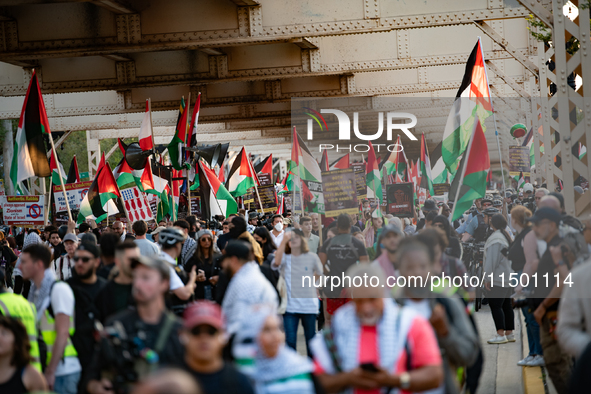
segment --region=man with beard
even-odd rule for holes
[[[127,241],[119,244],[115,247],[114,258],[114,264],[116,265],[118,273],[113,279],[109,280],[98,294],[95,300],[95,304],[99,313],[98,319],[103,323],[111,316],[133,304],[132,293],[132,277],[131,260],[140,256],[140,251],[137,245],[132,241]]]
[[[463,302],[457,295],[452,293],[450,287],[444,285],[437,288],[437,292],[432,293],[428,279],[430,274],[437,275],[435,268],[435,252],[432,245],[426,245],[415,238],[406,238],[400,242],[396,255],[400,276],[406,278],[406,287],[398,287],[393,290],[394,297],[399,304],[413,310],[418,314],[429,321],[436,334],[444,365],[445,379],[438,389],[437,393],[459,393],[456,369],[471,366],[477,359],[479,348],[479,340],[466,312]]]
[[[433,330],[426,319],[404,308],[400,308],[391,298],[385,297],[384,289],[386,280],[378,267],[367,264],[358,264],[349,268],[345,276],[350,279],[347,291],[353,300],[338,309],[335,313],[330,326],[312,340],[311,345],[316,368],[314,372],[327,392],[362,392],[372,393],[389,392],[392,387],[410,392],[420,392],[438,387],[442,383],[443,374],[441,357]],[[356,286],[352,283],[363,283],[363,278],[371,278],[370,285]]]
[[[222,309],[227,320],[227,331],[230,336],[239,331],[241,322],[243,319],[243,314],[249,310],[249,306],[255,304],[267,304],[278,305],[278,298],[275,289],[261,272],[258,264],[254,263],[254,254],[251,244],[241,239],[238,239],[229,241],[226,247],[225,253],[222,257],[221,265],[225,275],[231,279],[222,303]]]
[[[386,278],[390,277],[395,278],[396,276],[397,263],[396,258],[396,251],[399,243],[403,236],[402,231],[396,225],[390,224],[383,228],[382,232],[378,241],[377,251],[378,253],[378,257],[372,264],[380,267]],[[396,284],[392,278],[387,285],[388,287],[392,287]]]
[[[75,316],[74,320],[76,330],[72,338],[72,341],[77,351],[83,374],[91,359],[94,351],[94,340],[93,336],[94,328],[94,321],[98,316],[98,312],[94,302],[97,295],[105,285],[107,281],[103,278],[96,275],[96,271],[100,263],[100,249],[94,244],[83,242],[79,246],[74,255],[74,273],[72,277],[67,280],[74,293],[75,303]]]
[[[181,322],[170,312],[166,310],[164,295],[169,290],[170,268],[166,262],[158,258],[140,256],[132,261],[131,267],[133,272],[133,295],[136,305],[136,309],[126,310],[121,312],[108,319],[105,325],[105,332],[117,333],[123,330],[126,338],[125,345],[131,346],[131,356],[133,360],[134,370],[137,376],[133,376],[117,368],[122,363],[117,354],[113,354],[113,346],[97,346],[96,351],[84,377],[83,387],[91,394],[98,394],[118,392],[128,392],[133,383],[146,377],[149,372],[156,369],[176,364],[184,358],[184,348],[180,342],[178,333],[181,327]],[[111,379],[102,376],[103,372],[108,372]]]

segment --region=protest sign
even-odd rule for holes
[[[260,186],[265,186],[272,185],[273,183],[272,179],[270,174],[266,173],[261,173],[257,175],[260,183]]]
[[[72,183],[64,185],[68,198],[68,202],[71,210],[79,210],[82,201],[88,192],[88,190],[92,183],[91,181],[85,181],[87,182]],[[53,185],[54,201],[56,213],[67,211],[67,208],[63,192],[61,185]]]
[[[322,172],[323,188],[325,208],[325,217],[335,217],[342,213],[351,214],[359,213],[355,177],[355,173],[353,168],[347,169],[339,169],[330,171]]]
[[[3,217],[5,225],[13,225],[29,227],[31,226],[44,225],[44,196],[6,196],[6,201],[3,205]]]
[[[366,174],[366,167],[364,163],[352,163],[351,166],[354,170],[355,174],[355,178],[357,194],[357,199],[360,200],[367,198]]]
[[[450,188],[450,184],[448,183],[441,183],[439,184],[433,184],[434,194],[434,195],[441,196],[445,194],[443,193],[448,193]]]
[[[512,177],[519,176],[523,172],[524,177],[527,183],[530,177],[530,148],[526,146],[509,146],[509,175]]]
[[[140,192],[136,185],[130,188],[121,190],[122,198],[130,220],[132,223],[136,221],[143,220],[145,221],[154,220],[154,217],[150,205],[147,200],[144,193]]]
[[[259,186],[258,188],[264,214],[265,213],[271,212],[273,213],[277,212],[278,207],[275,189],[273,185],[269,185],[267,186]],[[258,206],[258,200],[256,205]]]
[[[387,185],[387,204],[388,202],[387,212],[397,217],[414,217],[413,205],[414,195],[413,191],[414,185],[413,183],[398,183],[396,184],[391,184]]]

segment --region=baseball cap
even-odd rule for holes
[[[167,228],[163,226],[160,226],[158,227],[150,233],[153,235],[157,234],[164,230],[165,229]]]
[[[384,237],[391,233],[394,233],[398,235],[402,235],[403,233],[402,231],[397,225],[393,224],[388,224],[387,226],[383,227],[382,231],[381,236]]]
[[[161,274],[164,279],[170,279],[170,266],[163,260],[159,258],[143,256],[139,256],[131,260],[131,268],[134,269],[140,264],[157,271]]]
[[[525,219],[533,223],[538,223],[542,220],[547,219],[558,224],[560,223],[561,219],[561,214],[553,208],[547,207],[543,207],[536,210],[533,216]]]
[[[96,258],[100,256],[100,250],[98,246],[97,245],[90,242],[84,241],[86,242],[82,242],[78,247],[77,250],[87,251],[89,252]]]
[[[72,242],[78,243],[79,241],[78,237],[74,234],[72,233],[67,233],[63,239],[63,242],[70,241],[74,241]]]
[[[532,184],[530,183],[526,183],[523,188],[523,192],[533,192],[534,190],[534,188]]]
[[[193,303],[187,308],[185,310],[183,314],[183,324],[184,328],[189,329],[203,324],[207,324],[220,330],[222,330],[224,326],[224,318],[220,306],[213,302],[209,301],[199,301],[194,303]]]

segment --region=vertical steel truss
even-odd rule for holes
[[[589,149],[591,141],[591,96],[585,97],[585,85],[591,90],[591,50],[589,16],[589,8],[583,9],[579,4],[583,5],[588,0],[572,0],[573,4],[578,7],[579,15],[573,22],[562,13],[567,0],[552,0],[552,47],[546,48],[543,42],[538,43],[539,66],[540,76],[539,80],[540,100],[532,100],[532,125],[536,131],[537,114],[540,113],[541,133],[534,133],[534,152],[536,160],[535,177],[546,182],[549,189],[553,189],[557,181],[561,180],[564,187],[565,207],[568,214],[580,217],[591,212],[591,190],[579,196],[574,190],[574,183],[580,176],[591,180],[591,163],[587,155],[581,160],[571,152],[573,147],[578,147],[580,143]],[[568,76],[573,72],[582,78],[583,85],[576,91],[568,86]],[[567,53],[566,44],[573,36],[580,41],[580,49],[572,55]],[[550,97],[549,88],[551,83],[556,84],[556,93]],[[555,61],[555,67],[552,72],[545,63]],[[560,136],[558,144],[555,140],[557,131]],[[544,145],[544,152],[540,153],[540,144]],[[559,157],[560,167],[554,164]]]

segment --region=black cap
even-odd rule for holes
[[[249,215],[249,220],[256,219],[258,218],[258,212],[254,211],[255,212],[250,212]]]
[[[547,219],[557,224],[559,224],[561,220],[561,214],[556,210],[552,208],[548,207],[543,207],[536,210],[533,216],[525,219],[533,223],[538,223],[542,220]]]
[[[150,257],[146,256],[139,256],[131,259],[131,268],[134,269],[139,265],[143,265],[151,269],[158,271],[164,279],[170,279],[170,267],[168,263],[161,259],[157,257],[151,256]]]
[[[100,256],[100,251],[99,247],[95,244],[88,242],[84,241],[86,242],[82,242],[78,247],[77,250],[87,251],[89,252],[96,258]]]

